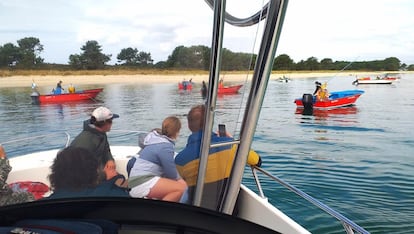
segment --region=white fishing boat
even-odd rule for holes
[[[214,115],[220,74],[219,70],[221,61],[222,49],[223,26],[225,22],[238,26],[244,26],[256,24],[262,20],[266,20],[260,48],[257,58],[247,103],[244,112],[244,116],[240,129],[240,136],[231,144],[239,144],[229,181],[222,199],[220,208],[216,210],[207,209],[200,206],[203,192],[203,177],[199,176],[193,204],[192,205],[147,199],[110,197],[104,198],[80,198],[48,200],[38,200],[33,202],[0,207],[0,226],[14,225],[18,221],[30,219],[45,220],[59,220],[68,219],[86,222],[90,220],[105,220],[118,224],[118,233],[288,233],[311,233],[295,221],[295,217],[290,217],[269,202],[263,192],[258,174],[260,173],[266,177],[267,182],[272,181],[279,183],[321,209],[335,218],[342,224],[346,233],[368,233],[367,231],[342,215],[305,193],[259,167],[251,167],[252,177],[256,180],[257,193],[242,184],[242,178],[245,172],[247,156],[251,145],[271,72],[288,0],[271,0],[261,11],[246,19],[239,19],[227,14],[225,10],[225,1],[208,0],[207,2],[214,10],[214,25],[212,43],[210,73],[205,121],[202,152],[200,162],[199,175],[203,175],[206,168],[206,159],[209,149],[218,145],[210,145],[210,134],[215,124]],[[60,148],[54,148],[10,158],[13,169],[8,178],[9,183],[21,181],[36,181],[49,184],[47,177],[50,165]],[[124,145],[112,145],[111,150],[120,171],[125,174],[126,164],[130,157],[139,151],[139,147]],[[70,143],[72,137],[67,133],[66,146]]]
[[[356,80],[351,83],[354,85],[372,84],[391,84],[398,78],[394,77],[390,77],[386,75],[382,77],[377,76],[376,78],[366,77],[357,78]]]

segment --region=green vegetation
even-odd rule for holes
[[[78,54],[72,54],[68,56],[68,64],[54,64],[44,63],[44,59],[39,56],[44,49],[39,39],[34,37],[27,37],[17,41],[17,46],[12,43],[7,43],[0,46],[0,76],[23,75],[31,75],[35,74],[42,75],[83,75],[94,74],[98,75],[121,74],[172,74],[176,72],[182,74],[186,71],[192,71],[207,72],[209,69],[210,48],[201,45],[188,47],[182,46],[176,47],[166,61],[162,61],[154,64],[150,52],[139,51],[135,48],[128,47],[121,50],[117,57],[119,64],[111,65],[106,64],[109,62],[112,55],[107,55],[102,52],[102,48],[97,41],[88,41],[81,48],[82,53]],[[325,58],[320,61],[315,57],[311,57],[306,60],[302,60],[296,63],[286,54],[282,54],[275,58],[273,69],[275,71],[318,71],[322,70],[331,71],[336,71],[344,69],[358,71],[387,71],[414,70],[414,64],[408,66],[395,57],[391,57],[381,60],[356,62],[344,61],[334,61],[329,58]],[[222,70],[227,71],[243,71],[254,68],[254,64],[256,55],[233,52],[227,49],[223,49],[222,54]]]

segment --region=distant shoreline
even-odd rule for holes
[[[209,74],[191,74],[183,72],[185,74],[158,74],[114,75],[40,75],[14,76],[0,77],[0,87],[2,88],[6,87],[10,88],[15,87],[30,87],[33,81],[39,86],[44,87],[54,87],[59,80],[63,80],[64,88],[71,84],[78,86],[84,85],[103,84],[148,83],[177,83],[184,80],[188,80],[192,79],[193,82],[200,83],[203,81],[208,81]],[[272,73],[271,79],[277,79],[283,76],[293,79],[298,78],[331,77],[348,75],[363,76],[382,74],[387,72],[363,72],[345,71],[343,72],[294,72]],[[253,73],[245,74],[238,73],[234,74],[227,74],[223,72],[221,77],[223,78],[225,83],[239,82],[243,82],[251,79]],[[403,72],[406,73],[414,73],[412,72]]]

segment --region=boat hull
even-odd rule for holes
[[[395,79],[383,78],[385,79],[358,79],[353,82],[353,83],[357,85],[366,84],[392,84]]]
[[[234,86],[228,86],[220,87],[218,88],[218,92],[219,96],[221,94],[233,94],[238,93],[240,89],[243,85],[232,85]]]
[[[281,233],[304,234],[310,233],[281,211],[268,202],[267,198],[261,197],[245,186],[241,184],[238,201],[238,214],[233,218],[240,218],[243,220],[255,223],[264,227],[265,233],[278,233],[269,231],[268,227]],[[10,163],[14,167],[7,179],[8,184],[15,183],[22,181],[34,181],[43,183],[50,186],[50,182],[47,176],[51,173],[50,169],[56,156],[60,149],[51,149],[51,150],[36,152],[11,158]],[[168,204],[172,206],[184,206],[188,209],[202,209],[197,213],[208,211],[212,214],[210,210],[177,203],[147,199],[129,198],[101,198],[106,201],[105,206],[101,204],[91,210],[96,214],[103,214],[99,217],[109,220],[119,220],[120,215],[131,218],[130,213],[137,209],[139,210],[148,205],[153,210],[157,210],[159,205]],[[127,175],[126,166],[131,156],[140,151],[140,147],[136,146],[126,146],[119,145],[115,146],[109,146],[116,162],[117,171],[123,175]],[[43,206],[41,200],[34,203],[19,204],[20,206],[25,207],[26,211],[20,209],[0,210],[9,213],[12,212],[23,212],[21,216],[28,218],[37,218],[43,214],[37,211],[32,214],[27,213],[28,207]],[[122,209],[118,211],[112,211],[119,217],[113,218],[110,212],[100,212],[101,207],[107,207],[111,199],[116,199],[118,204],[110,205],[115,209]],[[99,202],[99,198],[88,199],[86,198],[73,198],[65,204],[70,203],[71,210],[75,208],[77,201]],[[45,206],[43,209],[48,208],[48,213],[49,217],[42,216],[42,218],[54,218],[61,215],[60,211],[56,209],[56,204],[53,204],[54,209]],[[157,211],[157,217],[153,219],[149,219],[144,215],[133,215],[137,220],[143,217],[147,220],[156,220],[160,221],[164,216],[160,216],[161,211]],[[138,200],[140,204],[129,204],[130,212],[121,207],[120,200],[130,203],[134,203]],[[72,212],[73,216],[65,218],[78,218],[84,214],[81,212]],[[0,220],[5,220],[6,214],[0,216]],[[213,213],[217,215],[223,216],[223,213]],[[67,210],[62,215],[68,215]],[[176,208],[178,213],[183,212]],[[48,200],[49,204],[55,202]],[[82,203],[81,207],[87,205]],[[229,233],[227,229],[224,233]],[[176,210],[171,207],[170,210]],[[239,231],[236,233],[244,233]]]
[[[331,109],[348,106],[353,105],[357,100],[364,92],[365,91],[359,90],[345,90],[347,91],[343,91],[333,92],[331,93],[329,99],[328,99],[321,101],[317,100],[314,98],[313,104],[313,108],[316,109]],[[304,104],[303,103],[302,98],[298,98],[293,102],[296,104],[297,108],[304,108]]]
[[[39,102],[42,103],[56,103],[67,102],[80,101],[94,99],[103,89],[104,88],[99,88],[97,89],[93,89],[85,90],[74,93],[54,94],[43,95],[39,95]]]

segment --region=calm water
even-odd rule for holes
[[[372,233],[414,233],[414,158],[414,128],[412,115],[414,111],[414,75],[403,75],[401,80],[392,85],[357,86],[365,92],[353,107],[327,112],[317,112],[312,116],[303,115],[297,112],[293,100],[305,92],[309,93],[313,92],[315,80],[329,81],[328,89],[332,91],[355,89],[350,83],[355,79],[349,75],[332,78],[318,78],[296,79],[288,83],[270,81],[260,117],[253,146],[263,157],[263,167],[343,214]],[[110,137],[110,143],[115,144],[129,140],[134,145],[136,139],[120,133],[123,129],[145,131],[159,126],[163,118],[169,115],[177,115],[182,117],[183,129],[177,144],[178,149],[182,148],[189,133],[187,129],[185,115],[192,105],[203,103],[197,87],[190,93],[178,93],[175,83],[165,84],[107,85],[96,101],[66,104],[31,105],[29,83],[27,88],[0,88],[0,116],[3,124],[0,133],[0,143],[6,146],[11,157],[30,150],[28,145],[36,144],[36,150],[46,147],[41,139],[26,139],[41,134],[55,134],[64,130],[75,136],[81,129],[82,121],[88,118],[88,114],[99,105],[105,105],[122,116],[114,122]],[[270,201],[314,233],[343,233],[342,225],[305,201],[300,200],[296,195],[266,180],[263,184]],[[237,136],[235,129],[239,127],[240,118],[244,115],[239,112],[240,103],[245,101],[245,96],[240,94],[219,97],[216,112],[217,123],[226,123],[228,130]],[[48,143],[62,144],[61,136]],[[253,185],[251,178],[245,178],[245,184]],[[42,87],[45,93],[53,87]],[[11,141],[16,138],[23,139],[16,143]],[[81,88],[93,88],[98,86],[86,86]]]

